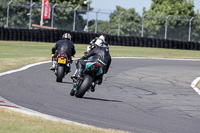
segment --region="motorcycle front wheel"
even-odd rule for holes
[[[82,83],[75,94],[76,97],[78,98],[82,98],[86,92],[90,87],[92,83],[92,77],[88,75],[87,74],[84,78],[83,82]]]

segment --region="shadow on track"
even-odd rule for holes
[[[59,82],[57,83],[69,84],[73,84],[73,82]]]
[[[111,100],[98,98],[87,97],[83,97],[83,99],[95,100],[102,101],[115,102],[123,102],[121,101],[115,100]]]

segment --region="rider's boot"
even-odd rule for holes
[[[71,64],[69,62],[67,65],[68,69],[68,73],[72,72],[71,71]]]
[[[95,84],[101,85],[102,83],[102,77],[100,78],[95,81]]]
[[[52,65],[50,69],[51,70],[55,70],[56,61],[52,61]]]
[[[74,75],[71,76],[72,80],[73,78],[77,78],[81,77],[82,72],[82,68],[79,68],[78,70],[77,68],[74,74]]]
[[[72,96],[76,95],[75,94],[75,92],[74,88],[72,88],[70,94]]]
[[[95,87],[96,85],[93,81],[90,89],[92,93],[93,92],[95,91]]]

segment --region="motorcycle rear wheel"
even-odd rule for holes
[[[78,89],[76,93],[75,94],[76,97],[78,98],[82,98],[86,92],[90,87],[92,83],[92,77],[88,75],[87,74],[84,78],[84,79],[81,85]]]
[[[57,72],[57,76],[56,81],[58,82],[62,82],[63,76],[64,78],[64,71],[65,73],[64,68],[64,66],[60,66],[59,64]]]

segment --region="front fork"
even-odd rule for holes
[[[77,89],[77,80],[73,78],[73,89],[76,93]]]
[[[81,77],[77,79],[73,78],[73,87],[74,91],[77,91],[81,84],[82,84],[83,80],[83,77],[82,79]]]

